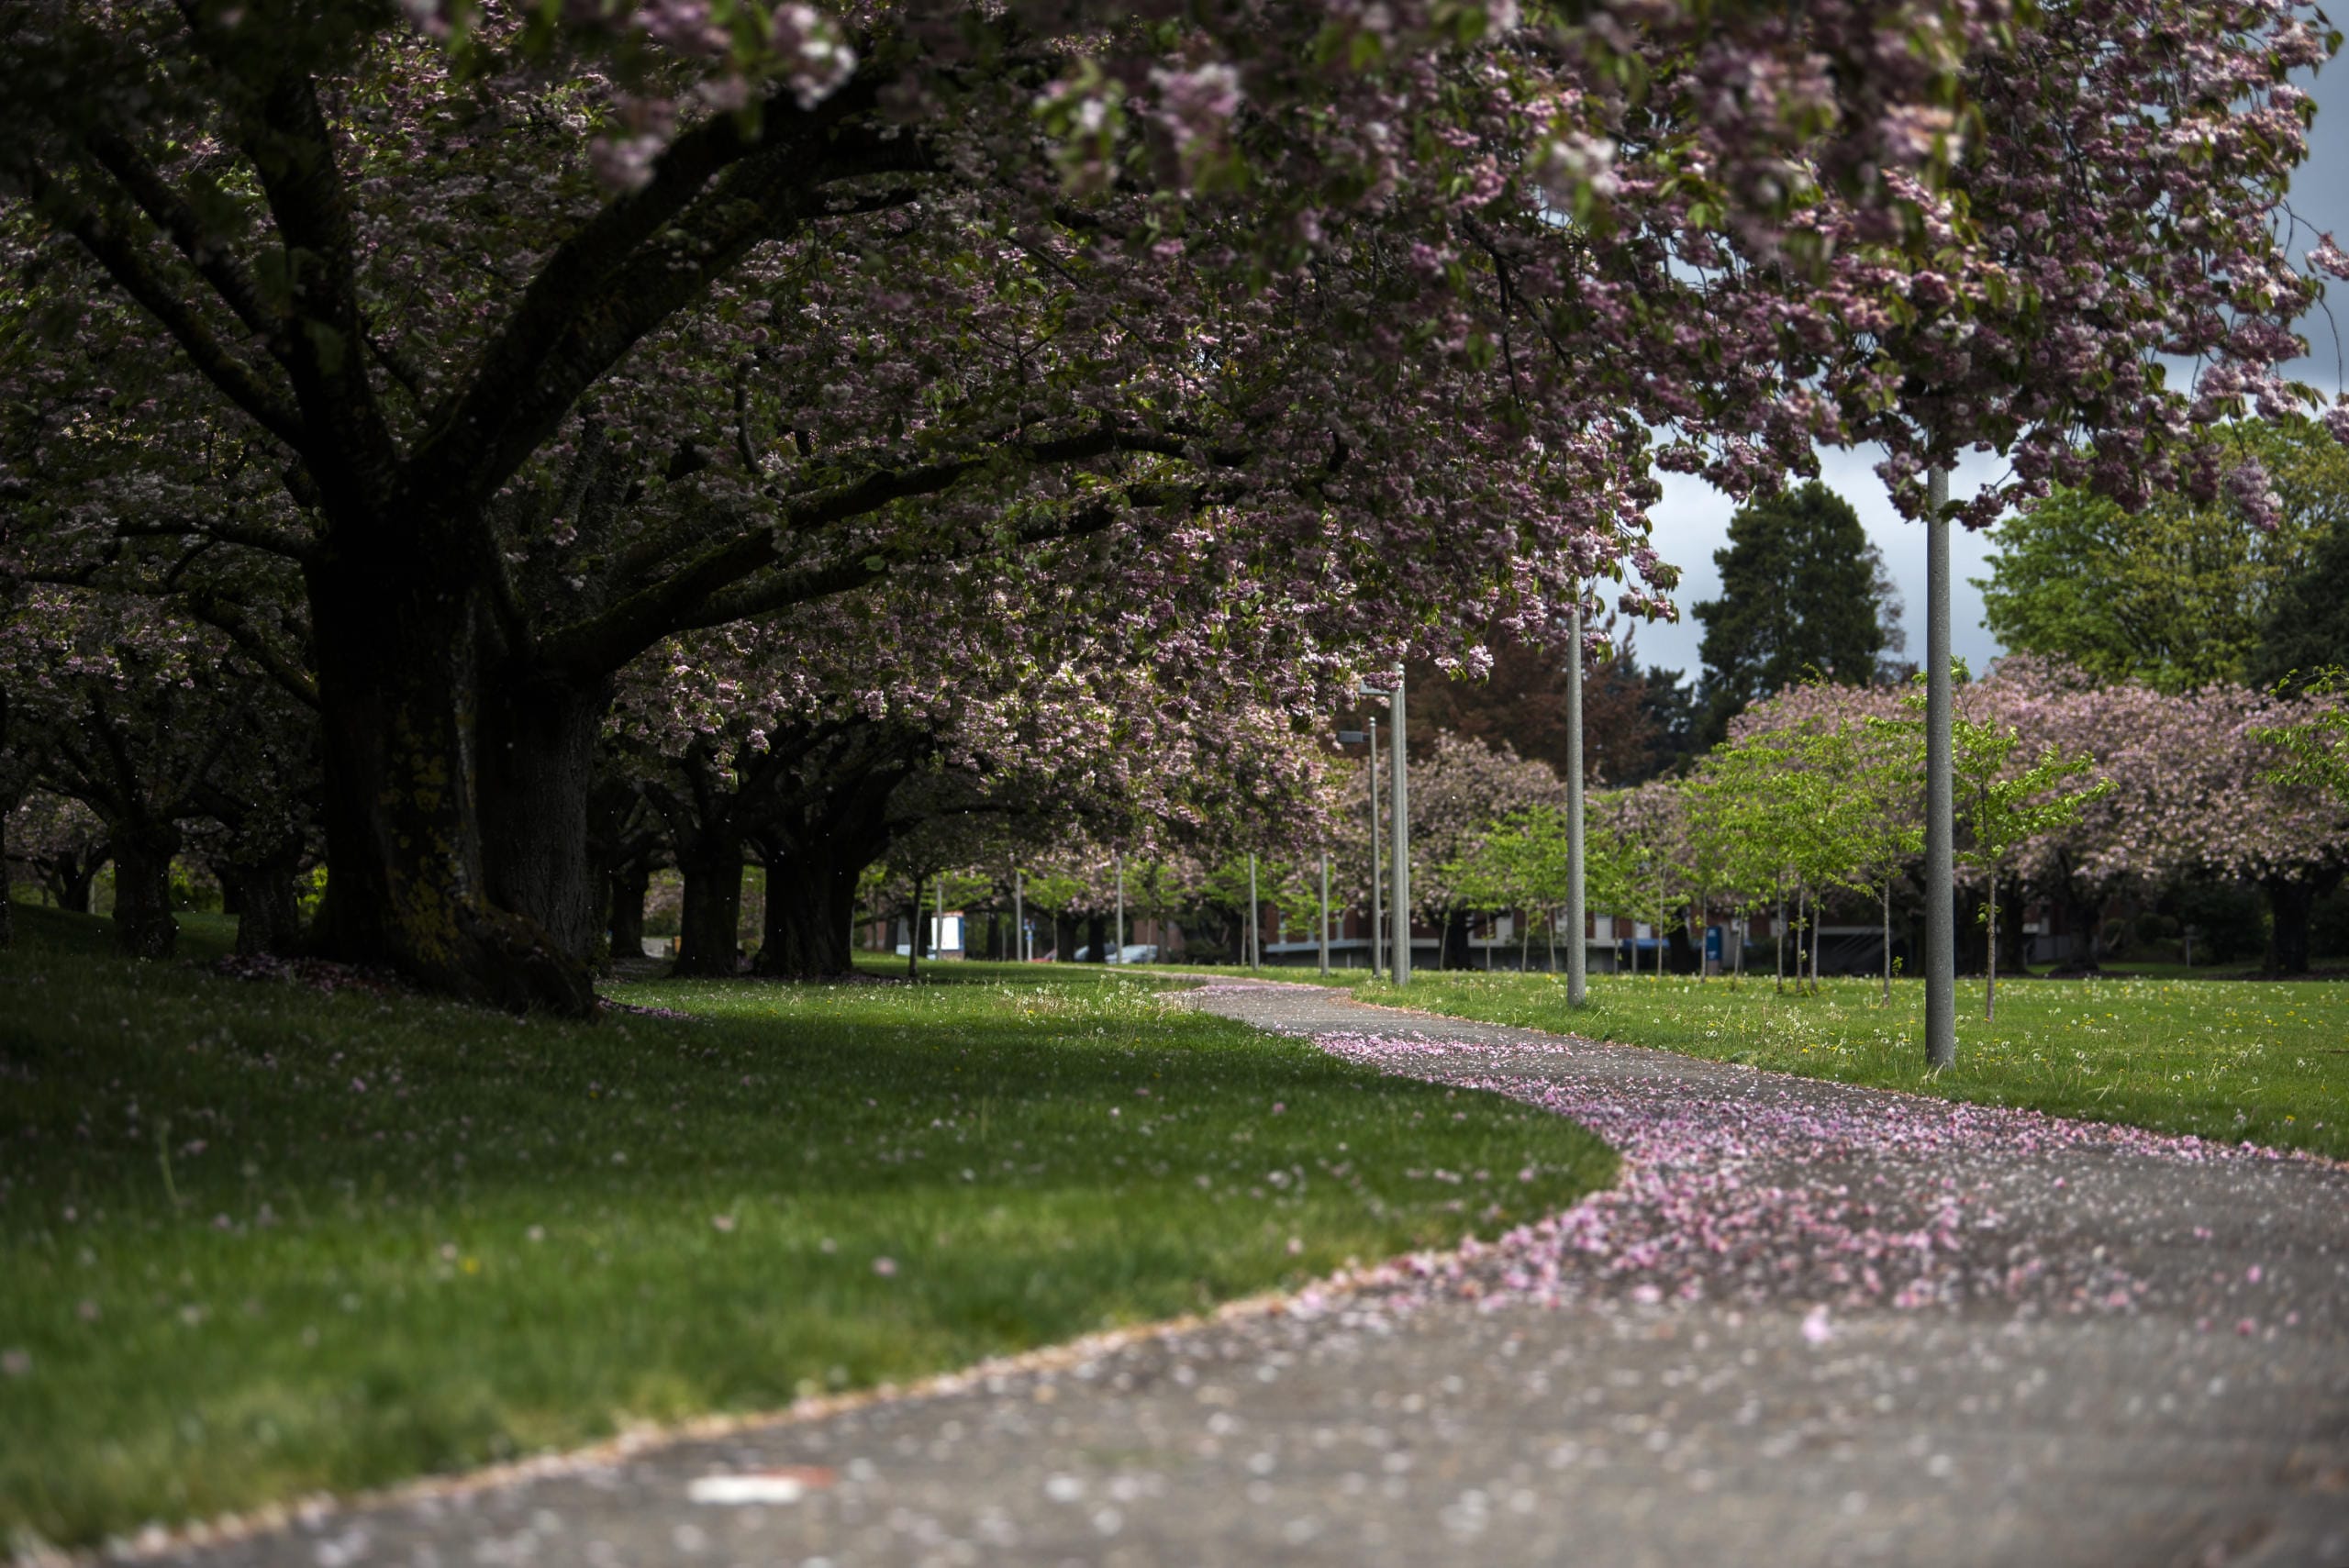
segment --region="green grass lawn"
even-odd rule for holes
[[[1578,1012],[1566,1006],[1563,976],[1418,972],[1407,992],[1382,982],[1358,988],[1362,999],[1485,1020],[1571,1032],[1805,1074],[2232,1140],[2247,1140],[2349,1159],[2349,984],[2164,979],[2028,980],[2000,984],[1995,1024],[1983,1022],[1980,982],[1960,981],[1957,1065],[1932,1076],[1922,1067],[1922,983],[1896,981],[1892,1006],[1879,1006],[1877,981],[1828,979],[1820,995],[1776,995],[1770,980],[1601,975],[1590,978],[1591,1006]]]
[[[0,967],[0,1536],[63,1542],[587,1440],[632,1421],[780,1406],[796,1395],[904,1378],[1109,1325],[1152,1319],[1557,1209],[1611,1173],[1613,1157],[1586,1133],[1501,1099],[1384,1077],[1157,998],[1164,981],[1075,967],[926,965],[930,984],[799,988],[747,982],[629,984],[625,1001],[690,1013],[570,1026],[404,999],[221,980],[183,964],[132,965],[103,955],[103,924],[39,912]]]
[[[44,951],[107,957],[115,953],[113,923],[109,917],[76,915],[25,899],[28,890],[20,885],[11,890],[16,898],[13,912],[20,942]],[[204,962],[234,951],[237,917],[214,912],[179,911],[173,917],[181,930],[174,958]]]

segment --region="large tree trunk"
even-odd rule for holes
[[[1440,929],[1439,969],[1458,970],[1470,968],[1473,951],[1468,914],[1464,907],[1452,906],[1444,910]]]
[[[526,917],[548,936],[560,952],[584,965],[592,962],[601,925],[602,895],[590,850],[589,814],[599,738],[611,694],[607,680],[583,685],[550,677],[502,673],[487,685],[481,706],[478,791],[485,884],[491,902]]]
[[[596,1006],[591,974],[584,959],[523,911],[500,904],[491,891],[479,811],[481,628],[485,620],[479,590],[467,581],[466,546],[451,538],[434,543],[379,522],[357,528],[308,572],[320,690],[329,884],[314,932],[319,950],[345,960],[389,963],[431,991],[490,1005],[585,1017]]]
[[[607,881],[609,903],[608,931],[612,957],[635,959],[644,957],[645,913],[651,867],[649,859],[635,859],[609,872]]]
[[[90,913],[95,878],[110,859],[110,851],[93,851],[86,859],[70,858],[57,862],[44,880],[61,910],[86,915]]]
[[[179,931],[170,907],[170,876],[173,859],[180,845],[179,830],[172,825],[131,827],[125,825],[112,832],[117,878],[113,919],[117,947],[125,956],[140,959],[163,959],[172,956]]]
[[[782,845],[770,848],[763,942],[753,967],[762,975],[796,980],[832,979],[852,973],[852,938],[856,890],[863,864],[846,864],[848,858],[805,852],[793,857]]]
[[[2266,966],[2273,973],[2306,974],[2310,962],[2310,922],[2314,904],[2342,884],[2343,873],[2338,871],[2308,878],[2274,876],[2263,879],[2262,886],[2269,901],[2272,931]]]
[[[1109,960],[1107,949],[1108,940],[1107,917],[1094,913],[1086,917],[1087,944],[1093,962],[1106,962]]]
[[[299,950],[302,933],[296,879],[299,873],[303,845],[298,838],[273,853],[248,862],[233,862],[220,868],[223,888],[236,890],[238,924],[235,950],[239,954],[288,956]]]
[[[678,860],[683,880],[680,940],[672,973],[677,976],[729,976],[737,973],[743,865],[740,844],[725,840],[680,851]]]

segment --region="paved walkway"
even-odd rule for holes
[[[1387,1265],[1292,1304],[827,1415],[562,1467],[534,1478],[317,1515],[278,1531],[165,1555],[206,1563],[858,1564],[1992,1564],[2349,1566],[2349,1171],[2321,1162],[1783,1077],[1649,1051],[1373,1009],[1313,988],[1220,983],[1189,995],[1194,1004],[1396,1071],[1504,1092],[1575,1117],[1626,1152],[1620,1186],[1492,1246]]]

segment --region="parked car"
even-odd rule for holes
[[[1160,950],[1156,944],[1130,944],[1119,951],[1118,962],[1124,964],[1152,963],[1159,962]]]

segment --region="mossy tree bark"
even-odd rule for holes
[[[179,930],[171,909],[170,882],[173,859],[180,848],[181,836],[174,824],[147,824],[118,827],[113,834],[117,879],[113,922],[117,948],[127,957],[155,960],[172,956]]]
[[[744,857],[740,840],[710,834],[688,850],[680,848],[678,862],[683,882],[679,946],[672,973],[678,976],[726,976],[737,974]]]
[[[325,820],[331,875],[316,931],[320,951],[347,961],[388,963],[440,994],[494,1006],[585,1016],[596,1003],[583,944],[565,946],[537,918],[494,897],[481,809],[482,673],[488,614],[473,575],[429,550],[422,561],[403,537],[395,548],[340,550],[310,563],[326,781]],[[584,862],[584,779],[575,816],[583,829],[572,852]],[[470,535],[447,541],[455,552]]]
[[[827,856],[792,855],[778,851],[770,872],[761,947],[754,962],[755,973],[777,979],[811,980],[836,978],[852,971],[852,939],[855,893],[863,867]]]
[[[527,915],[562,954],[584,965],[591,962],[603,924],[604,898],[590,853],[590,806],[602,728],[613,695],[607,677],[570,678],[514,666],[499,671],[488,681],[481,706],[479,790],[486,891],[493,904]]]
[[[2260,884],[2268,899],[2271,917],[2266,967],[2275,973],[2305,974],[2310,971],[2311,953],[2311,918],[2315,904],[2340,885],[2345,874],[2341,867],[2310,876],[2269,876]]]
[[[609,904],[608,929],[610,951],[614,958],[640,956],[644,953],[645,915],[651,869],[649,860],[638,859],[612,870],[607,874]]]

